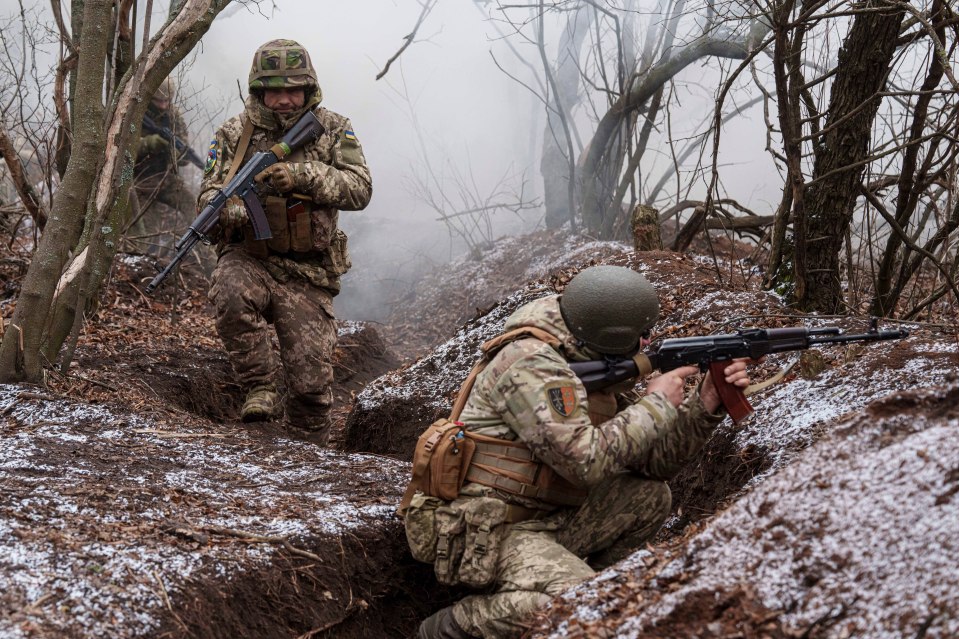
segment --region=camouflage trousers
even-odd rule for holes
[[[316,433],[318,444],[329,435],[333,377],[332,359],[337,339],[331,296],[325,291],[299,279],[278,283],[268,272],[261,261],[238,248],[221,254],[215,269],[209,296],[215,308],[217,330],[240,382],[248,392],[254,386],[276,383],[279,370],[272,344],[271,323],[275,329],[287,386],[286,417],[291,427]]]
[[[603,568],[629,555],[655,534],[671,511],[671,493],[665,482],[649,480],[626,473],[610,478],[593,489],[581,507],[546,520],[525,522],[513,525],[505,537],[496,566],[496,575],[492,593],[467,596],[452,606],[452,613],[458,625],[470,635],[487,639],[504,639],[520,636],[526,628],[524,622],[537,610],[573,585],[596,574],[593,567]]]

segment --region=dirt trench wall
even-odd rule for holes
[[[407,637],[421,618],[448,600],[441,589],[424,590],[430,567],[413,565],[395,509],[408,474],[408,465],[380,457],[344,454],[256,430],[177,417],[161,420],[61,399],[17,386],[0,387],[0,574],[0,636],[15,638],[78,637],[289,637],[317,631],[316,637]]]
[[[715,518],[674,543],[639,553],[617,567],[616,574],[584,583],[557,600],[531,636],[551,639],[608,636],[657,637],[669,636],[803,638],[819,639],[844,637],[944,639],[959,636],[959,573],[954,568],[959,545],[955,533],[959,524],[959,385],[954,382],[895,392],[839,420],[819,442],[802,451]]]

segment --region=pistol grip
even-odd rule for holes
[[[754,411],[741,389],[725,381],[724,369],[729,364],[729,360],[710,362],[710,370],[712,381],[718,392],[721,400],[734,422],[739,423]]]

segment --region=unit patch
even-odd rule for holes
[[[570,417],[577,407],[577,398],[574,386],[570,384],[551,386],[546,389],[547,396],[547,400],[552,410],[563,417]]]
[[[204,168],[204,175],[208,174],[212,172],[217,162],[218,156],[216,138],[210,142],[208,154]]]

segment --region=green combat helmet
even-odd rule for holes
[[[279,39],[266,42],[256,51],[249,77],[249,90],[255,90],[289,88],[302,88],[307,91],[318,89],[317,77],[308,53],[305,48],[294,40]]]
[[[659,314],[659,304],[657,295],[653,287],[643,275],[626,267],[601,265],[585,269],[576,275],[568,284],[560,299],[560,308],[563,319],[573,336],[586,346],[600,353],[612,355],[628,355],[636,352],[640,344],[640,339],[655,323]]]

